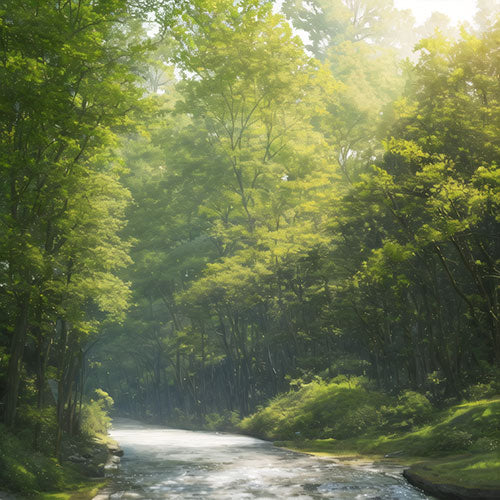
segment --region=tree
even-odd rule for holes
[[[59,352],[65,353],[68,332],[74,324],[76,338],[82,338],[78,332],[90,297],[95,300],[102,311],[108,311],[112,305],[104,299],[104,292],[118,292],[122,285],[108,274],[118,265],[126,263],[123,246],[117,234],[120,229],[120,205],[124,199],[104,151],[115,145],[116,133],[130,127],[130,113],[139,103],[141,92],[136,84],[137,78],[129,69],[130,61],[147,48],[148,43],[142,40],[126,41],[130,33],[126,24],[127,7],[125,2],[87,2],[51,4],[27,2],[7,2],[0,24],[1,56],[0,72],[3,84],[0,93],[1,125],[1,189],[3,203],[0,218],[3,233],[0,243],[0,260],[3,264],[3,296],[11,311],[6,320],[9,361],[6,374],[4,419],[8,425],[14,425],[25,345],[28,333],[33,332],[41,345],[45,334],[48,345],[54,340],[56,322],[60,333]],[[72,379],[74,367],[61,360],[59,379]],[[92,244],[80,232],[95,228],[97,241]],[[70,346],[72,357],[81,346],[79,339]],[[84,285],[94,283],[92,294]],[[123,301],[117,300],[116,307],[123,307]],[[78,293],[72,283],[78,283]]]
[[[496,208],[498,142],[495,138],[498,130],[497,73],[493,40],[498,36],[498,28],[494,27],[480,39],[464,32],[462,40],[453,45],[439,36],[421,42],[422,55],[415,68],[408,94],[397,106],[399,117],[393,130],[394,137],[387,141],[385,159],[360,181],[341,202],[352,215],[347,217],[347,228],[365,225],[372,233],[357,243],[360,250],[369,243],[370,252],[350,283],[346,283],[343,305],[349,307],[357,316],[347,315],[348,324],[355,324],[367,341],[371,352],[376,354],[375,367],[395,366],[387,374],[377,374],[388,385],[394,385],[394,379],[403,368],[416,388],[425,387],[428,374],[438,370],[446,381],[446,395],[457,395],[470,379],[488,376],[489,367],[498,360],[497,322],[498,252]],[[427,345],[430,350],[420,356],[414,356]],[[354,211],[353,202],[365,208]],[[415,358],[427,360],[419,364]]]

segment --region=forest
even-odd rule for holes
[[[438,409],[498,395],[500,352],[500,20],[498,3],[478,0],[475,18],[456,28],[444,14],[435,13],[419,26],[409,10],[397,10],[392,0],[51,0],[0,0],[0,421],[0,433],[51,460],[64,458],[64,442],[89,427],[113,399],[115,413],[160,424],[228,428],[279,401],[278,397],[344,384],[378,394],[388,407],[405,398]],[[311,439],[340,436],[329,423],[312,419],[307,426],[290,425],[290,433],[258,429],[253,433],[286,440],[304,428],[322,427]],[[7,479],[9,447],[0,445]],[[255,419],[242,421],[248,431],[259,425]],[[38,478],[27,489],[44,489]]]

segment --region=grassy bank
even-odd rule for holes
[[[60,460],[55,458],[55,441],[57,429],[55,418],[55,408],[51,407],[44,410],[42,414],[36,414],[32,411],[21,411],[18,424],[15,428],[8,428],[0,423],[0,489],[14,494],[22,498],[61,499],[83,500],[94,497],[96,492],[106,484],[104,477],[104,465],[108,458],[109,439],[106,432],[110,422],[107,412],[112,402],[109,397],[101,391],[96,398],[88,401],[83,406],[79,431],[70,436],[64,433],[62,443]]]
[[[106,484],[106,480],[102,478],[96,480],[88,477],[79,464],[74,464],[66,460],[59,462],[47,453],[33,450],[27,433],[14,433],[7,430],[4,426],[0,424],[0,489],[9,491],[23,498],[27,498],[63,500],[84,500],[93,498],[98,490]],[[70,444],[87,455],[89,448],[93,454],[97,446],[94,442],[79,439]],[[107,452],[103,448],[101,456]]]
[[[100,490],[107,485],[108,481],[104,480],[95,481],[91,481],[87,478],[83,483],[76,483],[71,488],[64,492],[52,493],[43,493],[38,495],[39,500],[90,500],[96,496]]]
[[[311,453],[336,456],[366,456],[376,459],[388,459],[412,466],[412,470],[431,482],[457,485],[466,488],[500,489],[500,457],[500,397],[491,397],[475,401],[462,402],[444,409],[434,408],[425,396],[409,391],[395,398],[370,389],[361,379],[337,383],[314,382],[303,386],[299,389],[275,398],[269,405],[241,422],[240,427],[244,432],[276,441],[277,445]]]

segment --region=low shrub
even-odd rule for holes
[[[61,467],[57,464],[56,460],[48,457],[38,452],[33,452],[30,441],[11,433],[6,427],[0,424],[0,484],[4,488],[27,495],[31,494],[37,491],[46,491],[56,489],[63,483],[63,472]]]
[[[318,380],[302,385],[299,389],[277,397],[267,407],[240,422],[240,430],[269,439],[278,439],[283,440],[301,438],[311,439],[319,437],[341,439],[359,435],[379,426],[383,418],[380,408],[389,405],[391,399],[382,393],[367,390],[363,386],[364,379],[352,378],[348,380],[328,382]]]
[[[493,437],[480,437],[474,441],[470,449],[473,452],[477,452],[481,453],[488,452],[500,451],[500,439]]]
[[[104,391],[100,389],[95,389],[95,397],[83,405],[81,415],[81,431],[88,436],[93,436],[98,433],[102,434],[106,434],[111,424],[111,419],[109,415],[113,405],[113,399]]]
[[[52,406],[40,409],[34,406],[28,405],[21,405],[18,410],[17,414],[18,422],[18,430],[16,435],[24,441],[31,444],[33,443],[35,428],[39,426],[39,433],[37,447],[41,450],[53,450],[57,432],[56,407]]]
[[[434,408],[425,395],[410,390],[402,392],[397,401],[390,406],[387,406],[381,409],[384,422],[382,427],[384,431],[410,430],[414,428],[429,422],[433,416]]]
[[[217,431],[227,431],[236,430],[240,419],[239,413],[235,411],[230,411],[228,410],[222,413],[210,413],[205,416],[205,423],[204,427],[208,430]]]
[[[498,388],[496,383],[490,382],[488,383],[480,383],[470,386],[466,391],[466,395],[468,400],[474,401],[478,401],[484,399],[494,396],[497,392]]]
[[[463,451],[469,449],[473,443],[472,435],[468,432],[448,427],[444,427],[438,428],[432,433],[431,439],[428,442],[428,450],[432,452],[454,452]]]

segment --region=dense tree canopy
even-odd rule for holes
[[[148,125],[148,138],[140,137],[124,153],[130,172],[125,180],[137,202],[129,211],[128,232],[139,240],[133,251],[132,282],[137,300],[124,327],[114,329],[109,342],[94,357],[123,361],[120,378],[127,379],[127,390],[113,389],[123,410],[173,419],[181,413],[196,415],[227,409],[245,414],[287,386],[291,378],[365,373],[391,392],[410,387],[430,394],[436,401],[459,395],[469,384],[494,376],[498,250],[495,216],[498,190],[493,181],[498,153],[494,131],[498,127],[494,24],[479,34],[463,32],[458,43],[438,34],[418,44],[416,64],[400,63],[397,44],[385,27],[393,8],[346,2],[340,10],[285,2],[284,11],[300,29],[329,30],[309,37],[322,41],[311,48],[321,60],[308,56],[280,13],[264,2],[199,2],[186,12],[167,47],[180,79],[166,78],[165,93],[154,97],[162,110]],[[355,34],[349,9],[372,16],[373,36]],[[141,337],[140,353],[121,349],[127,338]]]
[[[408,12],[396,10],[390,0],[285,1],[280,12],[267,0],[205,0],[169,2],[3,0],[0,12],[0,410],[4,422],[11,428],[31,414],[37,445],[50,410],[58,426],[53,446],[58,454],[63,434],[77,431],[83,395],[98,386],[111,393],[122,413],[165,421],[233,411],[244,417],[300,378],[364,375],[385,391],[420,390],[436,402],[460,396],[469,385],[494,379],[500,358],[499,247],[499,22],[495,9],[480,1],[476,25],[455,33],[439,15],[418,29]],[[48,388],[57,385],[56,406]]]

